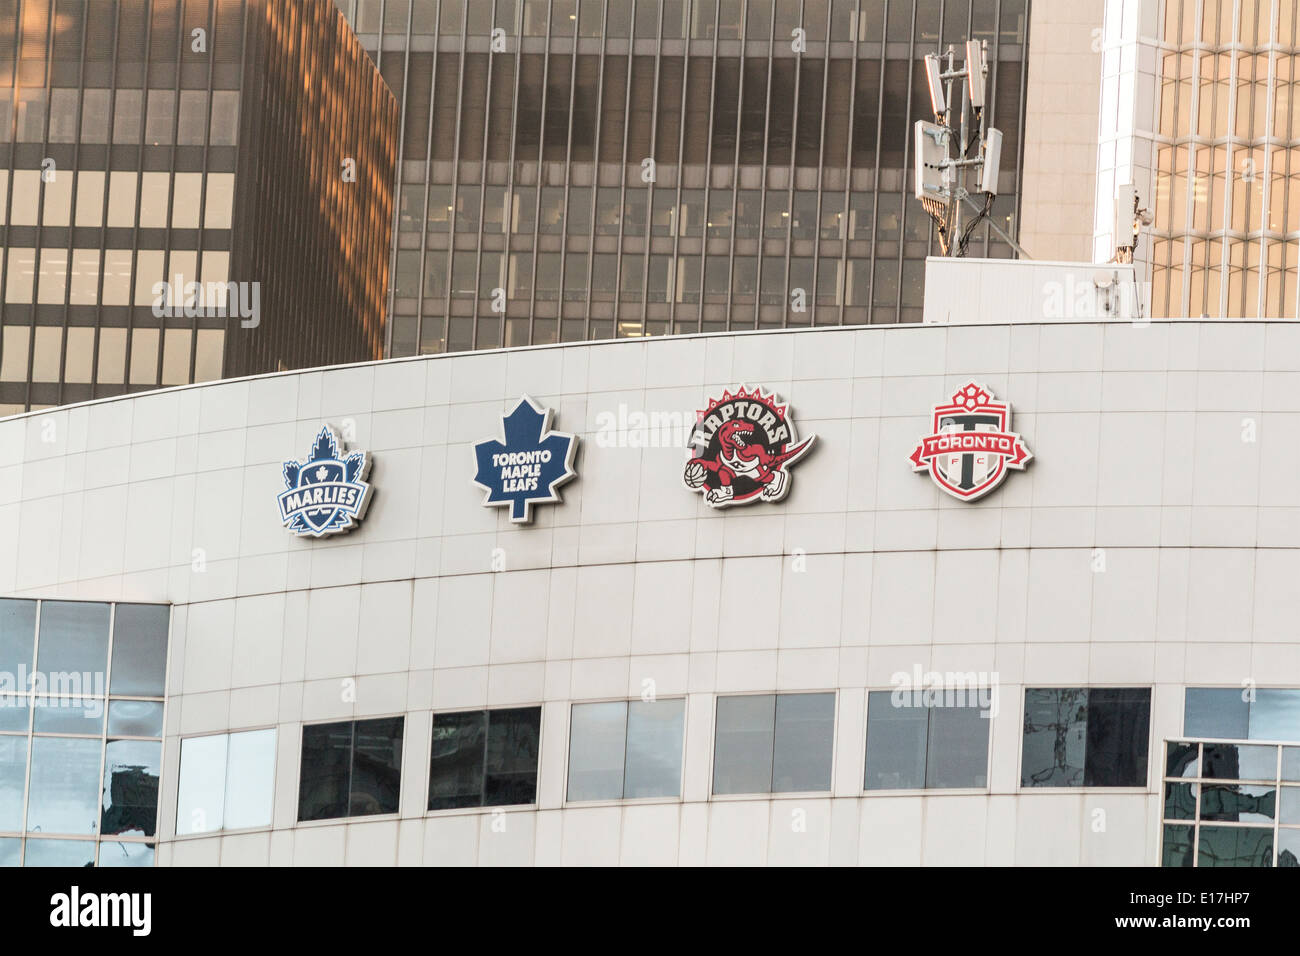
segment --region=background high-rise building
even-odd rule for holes
[[[389,312],[390,355],[612,337],[795,326],[920,321],[925,256],[936,250],[930,220],[911,195],[908,171],[912,122],[930,113],[920,57],[972,36],[989,42],[994,123],[1004,132],[1002,187],[993,220],[1014,239],[1017,230],[1029,3],[1023,0],[527,0],[337,0],[402,105],[397,231]],[[982,226],[970,254],[1010,257],[1012,247]]]
[[[327,0],[0,0],[0,239],[5,265],[0,281],[0,414],[218,377],[376,358],[382,354],[397,123],[397,105],[344,20]],[[184,314],[184,284],[195,280],[218,296],[212,314]],[[173,283],[173,309],[155,309],[155,282]],[[234,310],[225,283],[236,282],[243,311]]]
[[[1293,318],[1297,315],[1297,252],[1300,248],[1300,156],[1293,147],[1300,134],[1300,12],[1293,0],[1111,0],[1106,5],[1094,259],[1104,261],[1114,254],[1114,188],[1131,181],[1155,216],[1136,253],[1151,282],[1152,315]]]

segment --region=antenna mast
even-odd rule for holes
[[[986,92],[989,69],[986,41],[970,40],[965,45],[965,64],[957,70],[955,47],[948,45],[945,70],[941,54],[927,54],[924,59],[935,122],[917,121],[914,127],[915,195],[935,222],[943,256],[963,256],[975,227],[989,216],[997,192],[1002,140],[1001,131],[987,126]],[[962,223],[962,203],[973,197],[965,186],[971,170],[975,170],[974,195],[982,197],[982,203],[972,203],[978,213],[964,227]],[[960,83],[961,103],[954,103],[954,81]],[[976,128],[974,138],[969,134],[972,123]]]

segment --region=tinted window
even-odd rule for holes
[[[772,792],[822,791],[830,789],[834,722],[834,694],[785,694],[777,696]]]
[[[486,713],[481,711],[434,715],[431,754],[431,776],[428,808],[433,810],[480,805],[482,800],[483,776],[486,735]]]
[[[165,689],[169,616],[170,610],[168,606],[118,604],[115,611],[111,682],[111,693],[116,695],[162,697]]]
[[[1188,688],[1185,695],[1184,732],[1187,736],[1219,739],[1290,740],[1300,738],[1300,689],[1284,688],[1268,688],[1245,690],[1239,687],[1222,688]]]
[[[572,708],[568,792],[568,800],[622,799],[627,727],[627,704],[623,701],[576,705]]]
[[[399,717],[371,720],[357,721],[355,727],[350,794],[349,816],[390,813],[397,813],[400,782],[400,772],[404,719]]]
[[[988,721],[976,706],[926,706],[920,695],[887,691],[869,693],[865,789],[973,788],[987,786],[988,742]]]
[[[568,800],[631,799],[680,795],[680,786],[684,716],[684,700],[674,699],[659,701],[624,701],[574,705],[572,715]]]
[[[127,834],[149,836],[155,834],[161,757],[161,743],[156,741],[109,740],[105,749],[101,833],[107,835]]]
[[[722,696],[717,700],[713,792],[719,794],[769,792],[771,786],[775,707],[775,695]]]
[[[1026,690],[1023,732],[1022,786],[1142,786],[1146,783],[1150,716],[1150,691],[1146,688],[1068,688]]]
[[[40,647],[37,664],[42,673],[49,675],[60,673],[85,673],[103,675],[107,662],[109,619],[109,605],[79,602],[47,602],[41,606]]]
[[[400,768],[404,718],[397,717],[304,727],[299,804],[299,820],[312,820],[397,812],[400,783]]]
[[[1240,688],[1188,688],[1185,695],[1184,732],[1187,737],[1204,737],[1222,739],[1247,739],[1249,730],[1249,707]]]
[[[658,701],[633,701],[628,704],[627,751],[623,794],[627,799],[674,796],[680,795],[685,701],[678,699]]]
[[[527,804],[535,803],[540,730],[540,707],[435,714],[433,719],[428,809],[435,810],[480,806]]]
[[[483,803],[489,805],[532,804],[536,799],[536,784],[540,731],[540,707],[487,711],[488,730]]]
[[[1091,689],[1088,698],[1087,735],[1084,786],[1139,786],[1145,784],[1150,720],[1150,691],[1146,689],[1106,689]]]
[[[1273,853],[1273,828],[1201,826],[1197,854],[1197,865],[1201,867],[1272,867]]]
[[[719,698],[717,705],[714,774],[714,793],[751,793],[829,790],[833,735],[834,694],[815,694],[751,695]]]

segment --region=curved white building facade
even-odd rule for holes
[[[28,713],[0,725],[0,860],[94,859],[150,864],[1035,864],[1288,863],[1300,849],[1300,772],[1300,716],[1289,690],[1300,686],[1300,325],[1181,321],[811,329],[559,346],[432,357],[208,384],[32,414],[0,423],[0,593],[9,609],[7,666],[77,659],[86,626],[112,638],[87,659],[112,663],[105,684],[73,693],[107,703],[107,717],[46,722],[27,685],[0,686]],[[813,446],[786,468],[783,494],[718,509],[683,484],[687,440],[698,410],[742,385],[775,391]],[[976,500],[959,500],[909,461],[940,406],[971,381],[1014,409],[1008,427],[1032,454]],[[526,395],[578,440],[572,477],[520,524],[475,486],[475,442],[504,435],[502,418]],[[285,461],[303,461],[325,424],[369,460],[369,505],[346,536],[298,536],[284,527]],[[148,732],[159,698],[131,660],[131,604],[171,605],[164,718]],[[161,738],[154,797],[113,784],[115,768],[147,765],[113,743]],[[96,739],[105,754],[83,745],[84,782],[49,740]],[[932,691],[911,708],[896,706],[904,678]],[[100,624],[76,624],[72,601],[105,606]],[[1241,741],[1172,749],[1183,738]],[[91,822],[111,806],[146,809]]]

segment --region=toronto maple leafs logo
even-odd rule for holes
[[[343,455],[344,445],[338,433],[326,424],[318,434],[308,457],[303,461],[290,460],[283,463],[283,474],[287,490],[277,496],[282,520],[289,530],[300,536],[320,537],[347,532],[363,519],[371,494],[371,486],[365,481],[370,467],[370,455],[364,451]]]
[[[484,507],[510,505],[512,522],[525,523],[531,520],[531,506],[535,503],[559,503],[558,486],[577,475],[572,465],[578,442],[575,435],[550,430],[551,409],[539,406],[525,394],[509,414],[503,417],[504,441],[493,438],[480,441],[474,444],[477,471],[472,483],[485,490]]]

